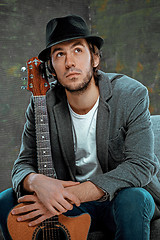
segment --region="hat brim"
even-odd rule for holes
[[[64,39],[60,41],[55,42],[49,45],[49,46],[39,53],[38,58],[43,61],[47,61],[49,59],[50,53],[50,49],[51,47],[60,43],[76,39],[84,38],[85,39],[89,42],[97,46],[98,49],[102,49],[101,48],[104,42],[103,38],[96,36],[78,36],[76,37],[72,37]]]

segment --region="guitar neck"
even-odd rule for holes
[[[47,96],[44,95],[40,96],[34,96],[35,112],[35,118],[36,134],[37,154],[38,168],[38,172],[45,175],[49,177],[56,178],[56,173],[53,164],[51,152],[50,139],[48,121],[48,115],[46,105],[46,97]],[[54,235],[52,236],[57,236],[58,233],[56,228],[52,227],[59,223],[58,222],[58,216],[54,216],[53,218],[47,219],[41,223],[41,225],[45,235],[48,236],[46,239],[50,238],[48,237]],[[54,239],[59,239],[58,237],[56,238],[54,237]]]
[[[46,97],[45,95],[43,96],[34,96],[35,110],[35,119],[36,131],[37,151],[38,168],[38,172],[47,176],[56,178],[56,175],[53,164],[51,152],[50,139],[48,121],[48,115],[46,105]]]
[[[28,85],[27,89],[31,91],[33,93],[34,99],[35,120],[36,134],[36,144],[37,154],[38,172],[41,174],[48,176],[48,177],[57,178],[52,159],[50,141],[49,129],[48,120],[48,116],[46,104],[46,93],[49,88],[49,84],[48,82],[43,75],[40,70],[41,61],[37,58],[32,58],[27,62],[28,68]],[[53,218],[47,219],[40,224],[41,225],[43,230],[42,230],[44,235],[49,236],[44,239],[57,239],[59,238],[48,237],[50,236],[57,236],[57,229],[53,228],[54,225],[58,223],[58,218],[59,217],[55,216]]]

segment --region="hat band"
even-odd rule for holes
[[[57,42],[61,42],[71,40],[77,38],[86,38],[91,36],[84,34],[68,34],[70,35],[65,35],[65,37],[63,36],[64,37],[58,36],[58,37],[56,40],[55,38],[53,42],[49,41],[49,42],[46,46],[47,48],[53,45],[59,43]]]

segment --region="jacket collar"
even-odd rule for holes
[[[111,98],[112,94],[112,87],[111,82],[112,78],[108,77],[111,76],[99,70],[98,73],[99,83],[100,97],[105,101],[106,101]]]
[[[72,131],[72,126],[71,119],[68,108],[67,102],[65,98],[63,98],[62,101],[53,107],[53,110],[56,122],[59,140],[63,156],[65,162],[68,168],[72,180],[75,180],[75,160],[74,147]]]

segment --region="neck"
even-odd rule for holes
[[[99,96],[99,88],[95,84],[94,78],[93,78],[88,86],[86,90],[80,93],[81,92],[70,92],[66,90],[66,93],[68,101],[70,105],[74,112],[75,112],[78,114],[85,114],[89,112],[95,104]]]

